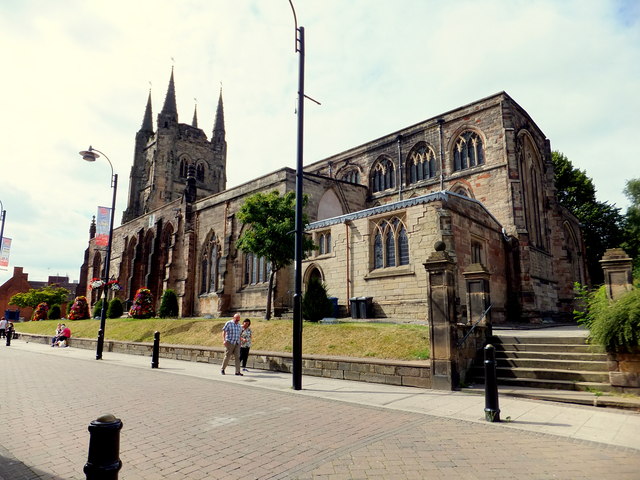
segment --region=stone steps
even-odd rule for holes
[[[495,347],[497,380],[499,385],[518,387],[527,387],[566,390],[595,391],[607,392],[612,390],[609,380],[609,373],[606,354],[599,348],[586,344],[584,336],[569,337],[565,336],[525,336],[494,336],[490,343]],[[477,365],[473,371],[472,378],[476,381],[484,383],[484,365]]]

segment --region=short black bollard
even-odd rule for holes
[[[103,329],[99,329],[98,334],[97,343],[97,347],[96,360],[98,360],[102,359],[102,354],[104,342],[104,333]]]
[[[154,341],[152,354],[152,358],[151,367],[154,368],[158,368],[159,364],[159,350],[160,338],[160,334],[157,330],[154,334]]]
[[[90,433],[90,438],[88,458],[83,470],[87,480],[117,480],[119,471],[122,466],[122,463],[119,458],[120,432],[122,425],[122,421],[111,414],[105,414],[90,423],[88,429]]]
[[[485,420],[492,422],[500,422],[500,414],[498,394],[496,368],[495,353],[495,348],[489,344],[484,348],[485,356],[484,364],[485,372]]]

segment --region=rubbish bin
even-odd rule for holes
[[[338,316],[338,298],[336,297],[328,297],[332,304],[331,315],[332,318],[337,318]]]
[[[372,317],[372,297],[357,297],[358,313],[358,318],[364,319]]]
[[[361,318],[357,315],[359,315],[358,300],[358,298],[354,297],[353,297],[348,300],[350,300],[350,304],[351,318],[354,319]]]

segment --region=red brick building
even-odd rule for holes
[[[65,276],[49,276],[47,282],[39,281],[28,281],[28,274],[23,272],[23,267],[14,267],[14,272],[12,277],[0,286],[0,311],[3,316],[6,310],[19,310],[19,317],[29,320],[33,313],[33,309],[28,307],[26,308],[20,308],[9,303],[10,298],[17,293],[25,293],[32,289],[38,289],[50,285],[56,285],[68,289],[71,293],[71,297],[68,301],[73,301],[78,284],[77,282],[69,282],[69,278]],[[61,315],[66,315],[66,303],[61,306]]]

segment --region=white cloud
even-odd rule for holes
[[[8,212],[5,235],[13,239],[10,270],[0,273],[0,284],[10,276],[14,265],[23,266],[32,279],[44,280],[48,274],[67,274],[76,280],[88,238],[89,222],[98,205],[110,205],[109,167],[105,162],[83,163],[77,152],[92,145],[108,154],[119,177],[117,222],[126,203],[134,137],[142,121],[150,81],[154,119],[162,106],[173,58],[180,120],[190,123],[197,98],[199,126],[210,135],[221,83],[223,90],[228,147],[228,186],[234,186],[284,166],[295,166],[297,71],[293,17],[287,1],[241,1],[100,0],[51,2],[27,0],[0,4],[0,42],[4,45],[2,87],[4,98],[0,126],[4,134],[0,150],[2,177],[0,198]],[[622,191],[626,179],[640,176],[629,146],[639,128],[640,29],[638,4],[628,1],[441,1],[296,0],[298,21],[306,30],[306,93],[322,103],[321,107],[307,101],[305,112],[305,160],[310,163],[505,89],[526,110],[559,150],[594,179],[600,199],[627,206]]]

